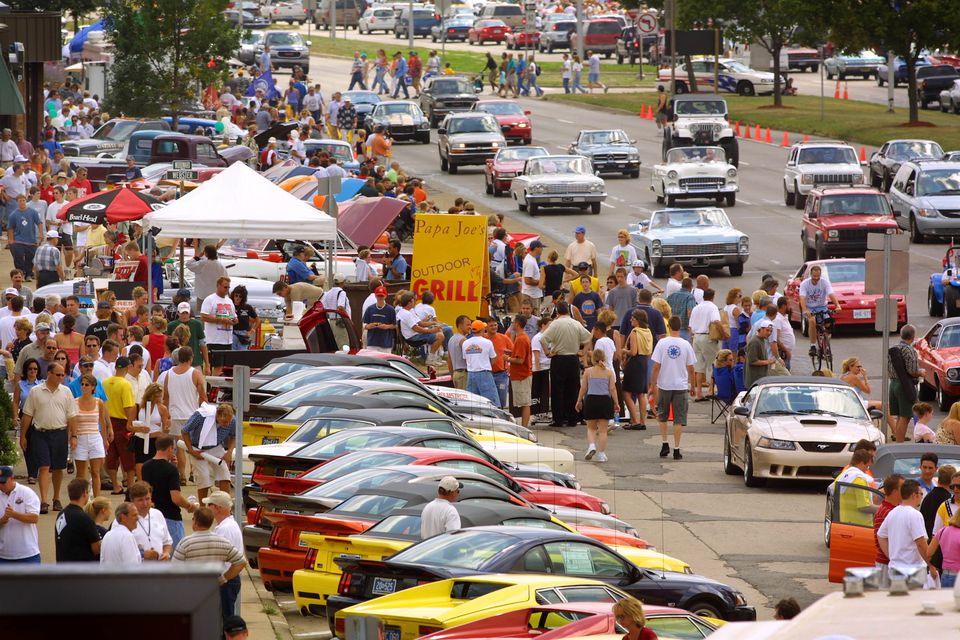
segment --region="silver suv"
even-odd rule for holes
[[[569,20],[555,20],[545,23],[541,32],[538,46],[541,53],[550,53],[557,49],[570,49],[570,35],[576,31],[576,21],[571,19]]]
[[[929,160],[910,160],[902,164],[893,179],[889,193],[890,202],[899,227],[910,231],[912,242],[921,243],[930,236],[942,239],[960,234],[960,163]]]
[[[864,174],[854,148],[844,142],[824,141],[795,144],[790,150],[785,168],[783,183],[784,202],[788,206],[794,206],[801,211],[806,203],[807,194],[817,186],[855,186],[864,184]]]
[[[502,131],[495,117],[488,113],[451,113],[446,116],[438,129],[438,142],[441,170],[456,174],[460,166],[473,165],[485,165],[487,159],[492,159],[500,149],[508,146]]]

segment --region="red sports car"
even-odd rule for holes
[[[507,34],[506,39],[506,49],[538,49],[541,33],[537,31],[528,32],[524,29],[519,31],[512,31]]]
[[[501,196],[505,192],[509,192],[513,177],[522,172],[527,159],[538,156],[550,155],[545,147],[530,147],[522,148],[505,148],[500,150],[494,158],[486,161],[485,170],[485,177],[486,193]]]
[[[935,399],[941,410],[948,411],[954,402],[960,395],[960,317],[957,316],[940,320],[920,339],[914,345],[917,352],[919,365],[925,372],[919,390],[919,397],[924,400],[931,400]]]
[[[822,277],[829,281],[841,305],[842,310],[834,316],[834,322],[837,327],[849,325],[874,325],[876,318],[876,300],[882,296],[864,293],[865,260],[860,258],[851,259],[834,259],[811,261],[804,263],[785,287],[784,294],[789,300],[790,321],[800,323],[803,334],[807,334],[806,319],[800,311],[800,300],[799,291],[801,283],[808,277],[810,268],[814,266],[820,266],[822,270]],[[907,310],[904,296],[892,296],[897,300],[898,310],[897,329],[907,323]]]
[[[500,43],[504,42],[510,29],[502,20],[494,19],[487,19],[483,20],[477,20],[468,32],[467,38],[468,44],[475,44],[482,45],[486,42],[493,42]]]
[[[494,116],[504,133],[504,137],[509,141],[515,141],[521,144],[530,144],[532,140],[532,123],[529,117],[531,112],[523,109],[515,102],[511,100],[503,100],[494,99],[490,100],[480,100],[473,105],[472,110],[488,113]]]

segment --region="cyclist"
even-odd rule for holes
[[[810,342],[810,356],[814,358],[817,354],[817,342],[818,320],[827,310],[828,301],[835,305],[835,312],[840,312],[842,309],[829,281],[821,275],[821,266],[813,266],[810,270],[810,276],[801,283],[799,292],[801,312],[808,318],[808,331]]]

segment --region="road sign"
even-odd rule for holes
[[[881,298],[876,299],[875,330],[879,332],[895,330],[898,324],[898,302],[896,298]]]
[[[653,13],[645,12],[640,15],[637,20],[637,30],[640,35],[650,35],[655,33],[658,31],[659,25],[657,17]]]
[[[196,181],[199,177],[199,172],[191,170],[169,170],[164,175],[165,180],[178,181]]]
[[[174,170],[188,170],[192,169],[192,161],[188,160],[173,160],[171,164]]]

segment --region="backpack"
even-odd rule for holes
[[[542,68],[540,64],[536,64],[535,67],[535,75],[540,77]]]

